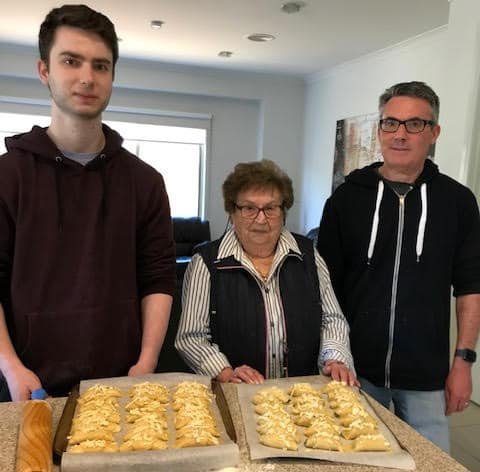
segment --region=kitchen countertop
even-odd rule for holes
[[[399,470],[372,466],[358,465],[309,460],[274,459],[250,461],[235,384],[226,384],[222,386],[228,403],[236,430],[238,444],[240,449],[241,461],[238,468],[229,468],[228,471],[251,472],[301,472],[305,471],[334,472],[371,472],[392,471]],[[415,460],[417,472],[468,472],[468,470],[419,434],[380,405],[372,401],[377,413]],[[15,457],[18,433],[23,404],[22,402],[0,403],[0,472],[15,472]],[[66,398],[56,398],[48,400],[52,406],[53,412],[53,422],[55,429],[62,412]],[[59,467],[55,465],[54,470],[59,471]]]

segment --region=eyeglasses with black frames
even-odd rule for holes
[[[396,132],[399,129],[400,125],[404,125],[407,132],[411,134],[415,134],[420,133],[424,130],[427,125],[433,126],[436,123],[432,120],[426,120],[418,118],[414,118],[406,120],[400,120],[393,118],[386,118],[379,120],[380,129],[385,132],[390,133]]]
[[[259,213],[262,211],[267,219],[272,219],[280,217],[283,213],[283,205],[271,205],[261,208],[251,205],[239,205],[235,204],[235,206],[240,212],[243,218],[252,220],[256,219]]]

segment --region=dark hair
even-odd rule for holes
[[[416,98],[420,98],[426,100],[430,105],[432,113],[432,119],[437,125],[439,114],[439,98],[433,90],[433,89],[423,82],[417,81],[407,82],[399,83],[385,90],[385,92],[379,97],[379,108],[380,116],[382,117],[385,105],[391,98],[399,96],[406,96]]]
[[[224,207],[227,213],[231,214],[235,211],[238,194],[243,191],[253,189],[275,189],[279,191],[282,197],[282,206],[285,211],[292,207],[294,200],[293,188],[291,180],[286,173],[282,170],[271,160],[263,159],[264,160],[245,163],[240,163],[236,165],[233,172],[229,174],[222,186],[224,201]]]
[[[61,7],[52,9],[47,15],[40,27],[39,36],[39,46],[40,58],[48,65],[50,51],[54,42],[56,29],[62,26],[67,26],[79,28],[83,30],[97,34],[111,51],[113,60],[113,71],[118,58],[118,40],[113,23],[104,15],[92,9],[85,5],[64,5]]]

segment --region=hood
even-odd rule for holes
[[[68,167],[71,172],[99,171],[102,187],[101,208],[100,217],[102,222],[106,221],[107,207],[108,182],[106,176],[106,164],[121,148],[123,140],[121,136],[115,131],[104,124],[101,126],[105,136],[105,144],[104,148],[98,156],[83,167],[79,166],[69,159],[65,159],[60,151],[47,134],[47,128],[42,128],[35,125],[31,131],[8,138],[5,141],[8,152],[21,151],[20,155],[31,156],[35,158],[44,160],[52,165],[52,169],[55,175],[55,181],[58,221],[58,229],[62,231],[65,217],[63,205],[63,195],[65,184],[61,183],[63,179],[62,175]]]
[[[384,181],[376,170],[382,165],[382,162],[377,162],[361,169],[355,170],[346,177],[346,183],[372,188],[376,188],[376,196],[369,241],[367,253],[367,264],[370,265],[374,251],[377,238],[378,229],[380,224],[380,208],[384,192]],[[419,262],[423,252],[424,239],[428,213],[428,209],[427,186],[435,176],[439,174],[438,166],[429,159],[426,159],[422,172],[412,186],[420,189],[421,213],[418,223],[415,252],[416,252],[416,261]]]
[[[19,150],[33,154],[35,156],[48,160],[55,161],[58,156],[62,156],[61,152],[46,133],[47,128],[42,128],[38,126],[34,126],[31,131],[6,138],[5,143],[8,152]],[[106,125],[102,123],[102,129],[104,133],[106,142],[105,146],[101,153],[106,159],[110,159],[121,149],[123,138],[115,131],[110,128]]]
[[[377,187],[381,177],[376,170],[384,164],[381,162],[376,162],[363,168],[352,171],[345,179],[346,182],[368,187]],[[423,170],[413,185],[415,187],[420,187],[423,183],[427,183],[439,174],[438,166],[430,159],[428,157],[425,161]]]

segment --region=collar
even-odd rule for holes
[[[231,257],[243,264],[250,266],[251,263],[242,247],[238,238],[233,228],[230,228],[225,234],[220,244],[217,256],[218,260],[225,259]],[[286,228],[283,228],[275,251],[274,259],[272,265],[276,267],[279,262],[289,255],[294,254],[302,258],[302,254],[294,237]]]

